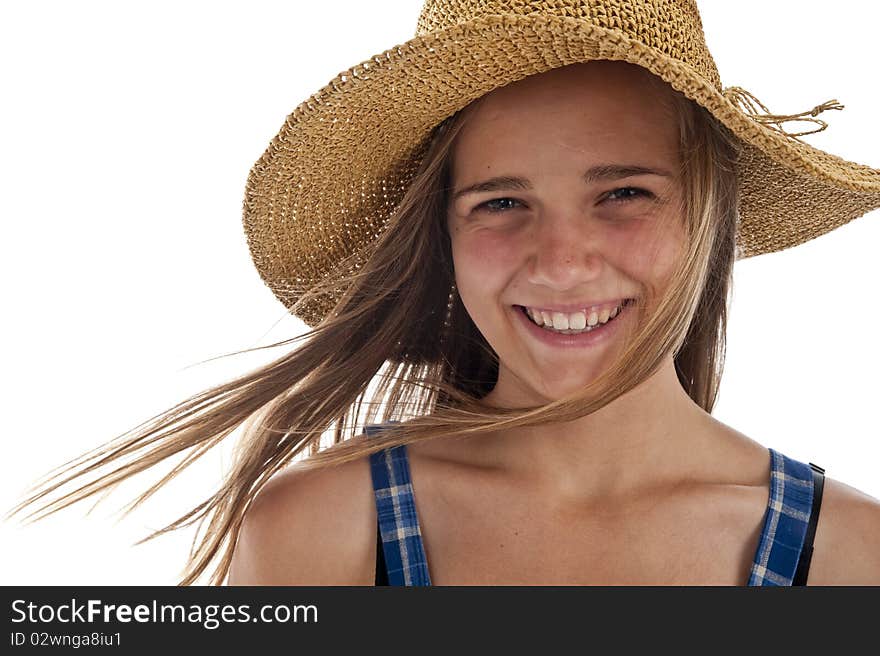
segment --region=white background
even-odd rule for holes
[[[250,260],[241,224],[241,203],[247,173],[292,109],[342,71],[413,36],[420,2],[308,2],[79,2],[5,2],[0,10],[2,238],[2,404],[5,427],[0,465],[0,502],[4,514],[41,475],[194,394],[282,355],[281,349],[194,366],[211,357],[288,338],[305,330],[264,286]],[[876,291],[880,212],[874,212],[804,246],[737,263],[726,372],[715,416],[749,436],[800,460],[824,465],[830,476],[880,498],[876,371],[880,368]],[[831,127],[806,141],[851,160],[879,168],[876,8],[861,0],[838,0],[834,12],[803,12],[803,2],[742,0],[735,3],[702,1],[705,32],[725,86],[743,85],[777,113],[796,113],[835,97],[847,108],[822,114]],[[0,584],[175,584],[184,564],[193,533],[185,529],[134,548],[134,541],[174,519],[212,493],[228,459],[214,453],[119,524],[113,514],[159,476],[152,471],[120,486],[88,516],[91,500],[24,528],[17,519],[0,523]]]

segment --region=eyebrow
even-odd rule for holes
[[[587,170],[583,176],[584,184],[591,184],[596,182],[614,180],[637,175],[653,175],[671,178],[674,176],[669,172],[662,169],[657,169],[636,165],[597,165]],[[452,198],[453,202],[468,194],[484,192],[490,192],[513,189],[518,190],[532,190],[531,182],[526,178],[511,176],[498,176],[465,187],[455,192]]]

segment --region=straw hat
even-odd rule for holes
[[[826,128],[818,113],[843,107],[833,99],[797,115],[774,115],[743,87],[723,87],[715,63],[707,48],[696,0],[425,0],[414,38],[344,71],[300,105],[289,116],[249,174],[243,207],[243,223],[251,255],[262,279],[288,309],[298,300],[298,290],[320,281],[336,261],[357,252],[380,234],[417,168],[429,135],[436,125],[480,96],[517,80],[561,66],[598,59],[623,60],[644,67],[705,108],[742,140],[744,149],[737,168],[741,183],[740,223],[737,234],[737,260],[806,243],[880,206],[880,171],[845,160],[808,145],[797,137]],[[338,296],[296,308],[296,315],[313,328],[332,308]],[[791,120],[810,121],[821,126],[809,132],[787,132],[782,125]]]

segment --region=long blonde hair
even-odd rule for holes
[[[578,394],[543,406],[515,410],[490,407],[480,401],[497,382],[498,358],[470,318],[455,291],[451,251],[445,222],[454,142],[469,115],[468,106],[439,124],[417,152],[421,163],[383,232],[359,255],[360,265],[340,261],[335,274],[302,295],[292,312],[332,289],[345,290],[332,312],[307,333],[263,348],[300,343],[286,355],[250,373],[200,393],[59,468],[9,513],[13,515],[44,501],[26,517],[40,519],[98,493],[176,454],[185,453],[183,460],[130,504],[126,515],[236,429],[242,427],[231,468],[218,491],[175,520],[138,543],[198,522],[197,536],[179,585],[194,584],[213,561],[219,561],[209,583],[224,583],[242,523],[251,502],[271,476],[295,461],[296,467],[321,467],[355,460],[391,446],[455,435],[476,437],[506,428],[572,421],[598,409],[643,382],[672,353],[679,381],[693,401],[707,412],[713,411],[723,368],[728,297],[735,258],[738,193],[736,163],[741,143],[706,110],[643,69],[638,69],[670,95],[679,124],[684,220],[689,241],[663,297],[638,304],[639,329],[617,362]],[[358,430],[365,423],[382,423],[399,421],[369,439]],[[51,501],[46,496],[89,473],[91,480]],[[320,448],[328,431],[333,444]]]

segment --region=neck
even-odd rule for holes
[[[505,430],[504,434],[481,438],[477,449],[482,452],[484,461],[509,473],[537,492],[542,492],[559,499],[620,497],[667,484],[673,485],[701,471],[717,451],[718,443],[708,438],[714,420],[687,395],[676,376],[673,360],[669,358],[654,375],[632,390],[595,412],[572,422]],[[485,399],[491,406],[517,407],[503,402],[502,393],[497,386]]]

